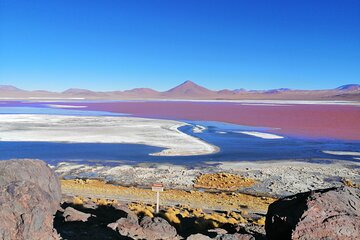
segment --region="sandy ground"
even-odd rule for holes
[[[70,116],[48,115],[20,114],[2,114],[0,117],[0,140],[5,141],[34,141],[57,142],[96,143],[118,143],[141,144],[165,148],[166,149],[151,155],[166,156],[181,156],[210,154],[218,151],[218,148],[201,140],[186,134],[178,130],[179,127],[186,125],[186,123],[177,121],[126,117],[86,116]]]
[[[197,208],[213,210],[236,211],[244,210],[252,212],[266,213],[268,205],[276,199],[265,197],[257,197],[246,194],[221,192],[222,193],[216,193],[196,191],[189,191],[170,189],[165,189],[160,195],[161,204],[169,206],[178,204],[190,206],[193,208]],[[61,180],[62,193],[65,195],[107,199],[129,202],[135,202],[154,203],[156,198],[156,193],[149,189],[130,187],[117,186],[96,180],[87,180],[85,181],[77,179],[73,180]]]
[[[306,191],[337,186],[340,186],[345,179],[355,183],[360,183],[360,163],[341,161],[334,161],[330,163],[319,164],[293,161],[268,161],[264,162],[227,162],[211,163],[200,168],[187,168],[183,166],[175,165],[152,164],[148,166],[144,165],[131,166],[127,165],[121,165],[113,167],[107,167],[100,165],[91,166],[72,163],[62,163],[54,167],[57,174],[66,179],[77,178],[92,178],[101,179],[125,186],[136,186],[146,188],[153,183],[162,182],[167,189],[195,190],[194,185],[196,180],[200,175],[208,173],[229,173],[254,180],[255,184],[234,189],[236,192],[247,193],[254,195],[280,197]]]
[[[186,205],[192,208],[227,211],[245,211],[251,213],[266,213],[268,205],[280,197],[286,196],[301,192],[318,189],[351,184],[355,183],[360,187],[360,163],[341,161],[333,162],[329,164],[318,164],[302,162],[284,161],[265,162],[225,162],[210,166],[194,169],[173,165],[132,166],[124,165],[115,167],[91,166],[63,163],[53,169],[62,177],[62,191],[65,196],[77,196],[82,197],[114,200],[123,202],[154,203],[155,199],[155,192],[151,191],[151,184],[163,182],[165,191],[161,193],[161,204],[169,206]]]

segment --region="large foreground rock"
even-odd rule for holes
[[[41,239],[42,240],[58,239],[58,235],[53,228],[53,216],[58,209],[61,198],[61,191],[59,181],[53,172],[44,162],[37,160],[11,160],[7,161],[0,161],[0,239],[5,240],[26,240],[30,239],[35,240]]]
[[[320,190],[297,194],[292,196],[286,197],[275,202],[270,205],[268,211],[266,218],[266,225],[265,225],[267,237],[271,240],[276,239],[330,239],[335,240],[354,239],[360,239],[360,189],[345,187],[335,188]]]

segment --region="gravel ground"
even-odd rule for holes
[[[331,187],[341,185],[343,180],[346,179],[354,183],[360,183],[360,163],[343,161],[334,161],[330,163],[319,164],[293,161],[268,161],[264,162],[226,162],[212,163],[203,167],[190,169],[183,166],[175,165],[153,164],[147,166],[143,164],[135,166],[125,165],[121,165],[113,167],[107,167],[99,165],[92,166],[70,163],[61,163],[54,167],[56,173],[65,179],[80,178],[90,178],[99,179],[125,186],[149,187],[152,183],[159,182],[163,183],[166,188],[173,189],[194,190],[193,185],[196,177],[204,173],[212,173],[223,172],[235,174],[256,180],[256,184],[250,187],[237,189],[238,192],[248,193],[256,195],[280,197],[311,190]]]

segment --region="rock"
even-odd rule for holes
[[[82,206],[87,209],[92,209],[94,210],[98,208],[98,206],[95,202],[91,201],[88,201],[84,203],[83,202]]]
[[[165,219],[158,217],[153,218],[147,217],[146,216],[140,221],[140,225],[144,230],[149,238],[147,239],[176,239],[177,235],[176,229],[168,223]]]
[[[234,234],[226,234],[220,235],[215,238],[217,240],[255,240],[255,237],[249,234],[242,234],[236,233]]]
[[[212,239],[221,240],[253,240],[255,239],[254,236],[249,233],[250,234],[240,233],[228,234],[228,232],[224,229],[220,228],[216,228],[214,229],[210,229],[206,232],[210,233],[209,235],[209,237],[211,233],[215,233],[216,234],[215,238],[212,236]]]
[[[53,172],[44,162],[37,160],[10,160],[8,161],[0,161],[0,239],[7,240],[14,239],[18,240],[59,239],[55,229],[53,229],[53,216],[59,207],[61,196],[60,182]]]
[[[256,240],[258,238],[264,238],[265,234],[266,235],[264,227],[256,224],[247,223],[246,225],[238,225],[236,229],[238,233],[245,234],[249,234],[255,236]]]
[[[86,222],[91,215],[91,214],[84,213],[75,209],[71,207],[67,207],[64,212],[63,215],[64,218],[66,222],[79,221]]]
[[[126,206],[124,205],[118,204],[114,204],[113,207],[118,210],[125,212],[127,215],[127,220],[134,223],[138,223],[139,221],[138,216]]]
[[[213,229],[209,229],[208,232],[210,233],[214,233],[218,235],[227,234],[228,233],[225,229],[219,228],[215,228]]]
[[[152,218],[145,216],[140,222],[134,221],[134,217],[130,215],[126,218],[121,218],[114,223],[109,224],[108,227],[118,231],[120,235],[131,238],[136,239],[151,239],[158,240],[156,239],[168,240],[172,240],[179,239],[175,228],[169,224],[166,220],[158,217]]]
[[[211,238],[205,235],[199,233],[197,234],[193,234],[188,237],[187,240],[211,240]]]
[[[360,189],[345,187],[339,187],[302,193],[280,199],[269,206],[268,212],[266,218],[266,223],[265,228],[268,239],[330,239],[334,240],[347,239],[360,239]]]
[[[120,235],[127,237],[130,237],[134,239],[141,239],[145,237],[145,234],[142,228],[138,223],[135,223],[130,220],[126,218],[120,218],[120,219],[113,223],[108,224],[108,227],[112,229],[117,231]]]

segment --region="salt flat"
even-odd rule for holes
[[[0,141],[33,141],[56,142],[83,143],[117,143],[140,144],[165,148],[163,151],[150,154],[158,156],[184,156],[210,154],[218,151],[218,148],[199,139],[186,134],[178,130],[178,128],[187,124],[179,121],[152,119],[125,117],[91,116],[70,116],[31,114],[2,114],[0,117]]]

